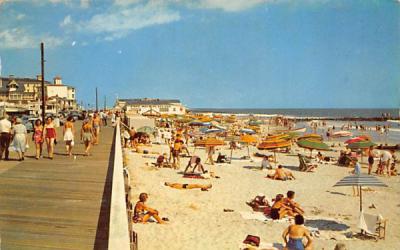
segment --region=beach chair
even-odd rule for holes
[[[299,160],[299,170],[303,172],[312,172],[317,166],[317,165],[309,163],[307,163],[304,156],[300,154],[298,154]]]
[[[360,217],[358,227],[363,231],[360,233],[370,236],[374,237],[377,240],[381,239],[385,239],[386,231],[387,219],[385,219],[380,215],[367,214],[362,211],[360,215]]]

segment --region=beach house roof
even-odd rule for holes
[[[41,81],[33,78],[28,78],[8,77],[0,77],[0,92],[8,92],[8,88],[10,85],[11,84],[17,86],[16,90],[14,91],[19,92],[24,92],[25,90],[25,84],[41,84]],[[45,80],[45,85],[51,84],[50,82],[46,81]]]
[[[180,104],[180,100],[176,99],[157,99],[144,98],[140,99],[119,99],[120,102],[125,102],[127,106],[128,105],[161,105],[176,104]]]

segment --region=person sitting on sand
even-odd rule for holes
[[[222,155],[219,151],[218,156],[216,162],[217,163],[223,163],[227,162],[227,158],[226,155]]]
[[[148,194],[146,193],[141,193],[139,196],[139,200],[136,204],[134,210],[134,214],[133,221],[136,223],[147,223],[147,222],[152,216],[158,223],[162,224],[166,223],[159,217],[159,212],[156,210],[147,206],[145,203],[146,202],[148,198]]]
[[[284,240],[286,246],[285,246],[284,250],[303,250],[312,249],[312,243],[313,241],[309,231],[304,225],[304,217],[301,215],[296,215],[295,218],[295,224],[290,226],[283,231],[282,236]],[[307,240],[307,243],[304,247],[303,243],[303,240],[304,236]]]
[[[166,159],[167,154],[165,153],[163,154],[158,156],[156,162],[157,163],[151,163],[155,166],[159,168],[168,167],[169,165],[167,161],[167,157]]]
[[[272,166],[269,161],[269,157],[268,156],[264,156],[262,161],[261,164],[261,170],[265,169],[263,168],[268,169],[272,169]]]
[[[294,201],[295,193],[294,191],[289,191],[287,192],[287,196],[284,200],[285,205],[289,206],[292,210],[294,213],[303,215],[304,213],[304,211],[297,202]]]
[[[275,180],[280,180],[284,181],[289,180],[294,180],[295,178],[291,171],[286,169],[284,169],[282,165],[279,165],[277,169],[275,171],[273,175],[268,174],[267,177],[272,179]]]
[[[265,209],[270,206],[264,194],[260,193],[250,202],[247,202],[245,203],[251,207],[252,207],[253,211],[260,212],[265,212]]]
[[[212,184],[205,185],[201,184],[189,184],[173,183],[165,182],[165,185],[171,187],[171,188],[180,189],[201,189],[201,191],[208,191],[208,189],[212,188]]]
[[[283,218],[287,215],[290,216],[294,216],[295,214],[289,206],[285,205],[284,200],[284,195],[282,194],[278,194],[275,199],[274,202],[274,203],[271,208],[270,217],[274,220],[278,220]]]
[[[322,163],[324,160],[324,158],[321,152],[318,152],[316,156],[317,160],[318,163]]]
[[[393,162],[390,169],[390,175],[393,176],[397,176],[398,174],[396,167],[394,162]]]

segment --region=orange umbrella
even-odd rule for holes
[[[201,147],[217,146],[221,146],[225,145],[225,142],[221,140],[214,138],[206,138],[208,139],[200,140],[196,141],[195,144],[196,147],[200,146]]]
[[[255,137],[251,135],[246,134],[241,136],[240,137],[240,142],[248,144],[247,145],[247,149],[248,155],[250,158],[249,145],[257,142],[257,138],[255,138]],[[232,156],[232,152],[231,150],[231,154]]]

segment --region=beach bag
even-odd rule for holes
[[[247,235],[246,239],[242,242],[245,244],[248,244],[253,246],[257,246],[258,247],[260,243],[260,237],[252,235]]]

